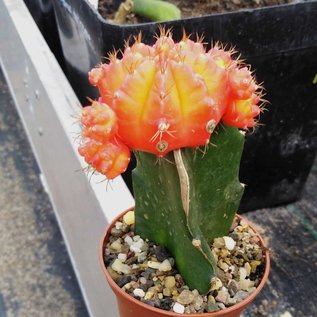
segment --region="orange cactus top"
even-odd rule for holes
[[[143,43],[139,36],[132,46],[127,46],[121,59],[112,54],[109,64],[103,64],[89,72],[89,81],[99,88],[100,100],[89,107],[84,108],[82,117],[83,131],[83,141],[79,150],[89,164],[109,178],[124,171],[128,162],[129,150],[140,150],[163,156],[170,151],[183,147],[196,147],[208,144],[213,130],[221,120],[230,125],[244,129],[255,126],[255,118],[260,112],[258,86],[248,68],[240,65],[238,61],[232,59],[232,53],[217,46],[207,51],[200,41],[195,42],[184,36],[180,42],[175,43],[170,33],[163,33],[152,47]],[[105,151],[117,151],[117,155],[125,153],[126,159],[120,161],[120,169],[116,168],[116,174],[103,160],[109,158],[96,150],[96,143]],[[110,149],[104,147],[110,143],[115,147]],[[92,154],[92,146],[96,152]]]

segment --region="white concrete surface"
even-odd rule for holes
[[[103,277],[98,262],[98,245],[101,235],[109,221],[119,213],[134,205],[134,200],[121,177],[116,178],[107,189],[107,182],[100,182],[101,178],[94,176],[89,180],[86,174],[81,171],[85,164],[78,154],[75,138],[80,128],[75,119],[80,111],[80,104],[58,64],[31,17],[22,0],[0,0],[0,57],[1,65],[23,123],[40,167],[69,253],[91,317],[117,317],[117,311],[114,298]]]

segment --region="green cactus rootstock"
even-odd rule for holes
[[[175,258],[177,267],[189,287],[205,294],[210,288],[210,279],[216,275],[215,262],[209,247],[213,239],[217,237],[227,235],[240,202],[243,192],[243,188],[238,179],[240,161],[243,148],[244,138],[243,134],[236,128],[219,124],[212,136],[211,143],[206,149],[200,149],[184,148],[178,151],[177,156],[172,152],[160,159],[155,155],[144,152],[137,152],[137,166],[133,172],[133,183],[136,201],[135,213],[136,217],[136,232],[143,237],[166,247]]]

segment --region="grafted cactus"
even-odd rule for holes
[[[175,43],[170,32],[162,31],[152,47],[141,42],[141,37],[136,38],[134,44],[125,48],[121,58],[114,54],[109,57],[109,63],[100,65],[89,73],[90,82],[99,88],[100,100],[85,108],[82,115],[83,141],[79,150],[89,164],[111,179],[123,172],[129,163],[129,150],[136,152],[137,166],[133,174],[133,183],[135,196],[136,232],[143,237],[167,247],[175,258],[177,267],[189,286],[205,293],[209,290],[212,277],[216,274],[214,259],[209,246],[213,239],[227,234],[237,210],[244,189],[238,179],[239,166],[245,134],[238,129],[246,129],[255,126],[255,118],[260,112],[260,89],[248,68],[232,58],[232,51],[226,51],[218,45],[207,51],[200,40],[192,41],[185,34],[181,42]]]

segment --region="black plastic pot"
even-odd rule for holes
[[[263,82],[267,91],[266,98],[271,102],[267,107],[269,111],[264,113],[261,118],[262,125],[253,133],[248,133],[241,168],[241,181],[247,184],[240,210],[244,211],[277,205],[299,199],[315,156],[317,145],[317,87],[312,82],[317,70],[317,1],[307,1],[300,3],[234,12],[168,22],[163,24],[172,28],[176,40],[181,38],[183,29],[188,33],[204,34],[206,42],[219,41],[233,45],[256,71],[258,81]],[[158,32],[158,23],[118,26],[107,22],[85,0],[53,0],[69,79],[83,104],[87,103],[86,96],[97,97],[96,90],[87,82],[87,72],[100,61],[100,57],[115,49],[123,48],[125,39],[142,31],[144,42],[153,43],[153,35]],[[128,175],[126,183],[130,184]]]
[[[52,0],[24,0],[25,3],[33,18],[45,39],[50,48],[56,57],[60,65],[64,70],[64,62],[62,50],[59,38],[58,30],[55,16],[54,11]]]

